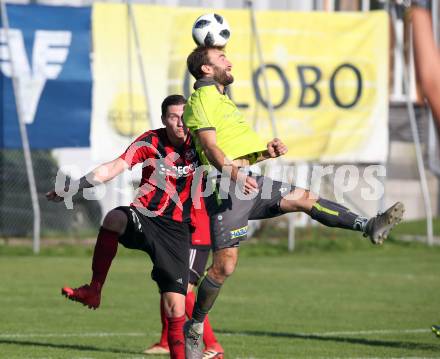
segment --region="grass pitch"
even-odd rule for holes
[[[307,240],[299,242],[296,253],[288,254],[278,246],[243,244],[238,270],[224,287],[210,318],[228,358],[440,358],[440,338],[436,338],[430,331],[431,324],[440,322],[440,247],[430,248],[420,244],[403,244],[390,241],[381,247],[374,247],[353,233],[341,235],[340,239],[336,240],[342,232],[332,231],[330,235],[319,234],[319,240],[310,235]],[[104,290],[100,309],[92,311],[59,295],[62,285],[76,286],[88,282],[90,275],[91,249],[47,249],[39,256],[26,255],[23,251],[0,247],[0,358],[147,358],[141,352],[158,339],[160,327],[159,310],[159,298],[155,284],[149,278],[151,266],[148,258],[141,253],[120,249],[112,267]]]

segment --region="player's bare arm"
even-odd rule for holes
[[[116,159],[111,161],[103,164],[99,166],[84,176],[79,179],[79,185],[78,190],[81,190],[85,188],[89,188],[109,181],[121,173],[128,168],[128,164],[121,158]],[[54,189],[46,194],[47,200],[55,202],[60,202],[64,199],[58,195]]]
[[[228,171],[233,181],[243,184],[243,193],[248,194],[248,193],[258,191],[258,185],[254,178],[247,175],[247,173],[240,171],[238,166],[232,161],[227,158],[222,150],[217,146],[216,139],[216,134],[215,130],[204,130],[202,131],[198,131],[196,135],[198,138],[206,156],[211,164],[220,172]]]

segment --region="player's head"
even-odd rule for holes
[[[162,122],[166,129],[167,134],[169,138],[172,142],[178,142],[185,139],[188,134],[188,129],[184,125],[182,119],[184,110],[184,106],[186,103],[186,99],[181,95],[174,94],[166,97],[163,101],[161,107],[162,114],[161,116]]]
[[[223,47],[199,46],[193,50],[187,59],[187,65],[189,72],[193,75],[196,80],[206,77],[210,77],[223,86],[227,86],[232,83],[234,79],[231,73],[232,64],[226,57]]]

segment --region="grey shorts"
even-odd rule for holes
[[[259,176],[255,176],[259,189],[258,193],[247,196],[239,192],[238,188],[236,189],[235,183],[231,181],[229,185],[220,185],[220,178],[214,179],[215,184],[208,178],[206,185],[215,187],[214,193],[206,198],[206,205],[210,218],[211,239],[212,247],[214,251],[225,248],[235,247],[238,246],[240,241],[247,238],[248,226],[248,220],[273,218],[282,214],[279,206],[281,199],[292,191],[295,187],[291,184],[275,181],[267,177]]]

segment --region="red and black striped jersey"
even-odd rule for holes
[[[191,196],[191,189],[192,179],[199,162],[191,136],[188,136],[184,144],[178,148],[172,145],[168,138],[165,127],[148,131],[137,138],[120,157],[131,167],[142,162],[142,178],[136,196],[131,205],[136,207],[144,214],[151,217],[162,216],[180,222],[190,222],[192,201]]]

